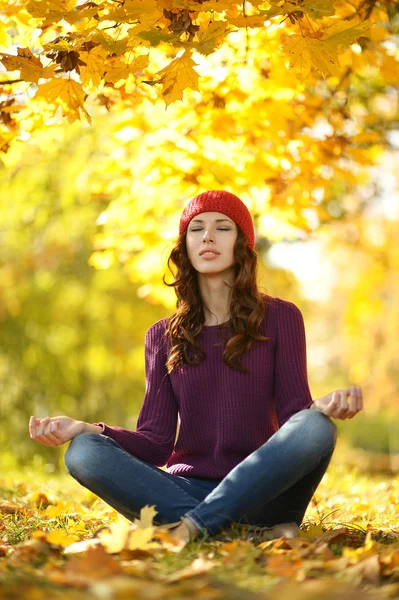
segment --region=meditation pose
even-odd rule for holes
[[[88,423],[65,416],[30,419],[30,438],[48,446],[56,446],[70,441],[65,457],[66,468],[73,477],[131,521],[140,516],[140,510],[147,505],[156,506],[155,524],[170,529],[170,534],[186,544],[199,535],[212,536],[235,524],[264,533],[264,539],[297,536],[307,507],[329,464],[336,444],[337,428],[332,418],[350,419],[363,408],[361,388],[355,384],[312,401],[307,377],[305,327],[301,311],[293,302],[260,292],[257,285],[257,258],[252,217],[245,204],[233,193],[216,190],[199,194],[187,203],[180,218],[178,237],[168,259],[175,266],[174,281],[166,284],[174,287],[177,298],[175,313],[152,324],[145,334],[146,389],[135,431],[101,422]]]

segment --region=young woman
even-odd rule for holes
[[[362,392],[359,386],[334,391],[312,402],[307,377],[305,328],[301,312],[292,302],[260,293],[256,284],[257,266],[252,218],[245,204],[234,194],[224,191],[208,191],[195,197],[186,205],[180,219],[179,236],[169,258],[177,269],[173,284],[177,298],[177,309],[172,315],[158,321],[148,329],[145,338],[146,391],[135,432],[103,423],[90,424],[64,416],[30,420],[30,438],[48,446],[56,446],[72,440],[65,455],[67,470],[80,484],[91,490],[130,520],[137,518],[144,505],[156,505],[156,524],[170,523],[171,534],[185,544],[200,533],[213,535],[233,523],[245,524],[248,530],[263,534],[263,539],[297,536],[307,507],[329,464],[335,447],[337,428],[331,417],[340,419],[351,418],[362,409]],[[180,420],[180,431],[176,442],[178,416]]]

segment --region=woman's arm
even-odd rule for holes
[[[92,424],[103,429],[99,432],[117,441],[126,451],[148,463],[157,466],[163,466],[167,461],[173,450],[176,434],[178,414],[178,408],[169,375],[166,368],[167,353],[164,335],[164,320],[156,322],[147,332],[145,339],[145,355],[146,389],[144,401],[138,418],[136,432],[120,427],[108,425],[102,422]]]
[[[306,337],[303,317],[301,311],[294,303],[285,300],[277,299],[275,316],[277,332],[275,363],[275,369],[274,392],[276,413],[280,428],[291,416],[300,411],[312,407],[313,403],[309,386],[307,374],[306,345]]]

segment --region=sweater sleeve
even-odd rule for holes
[[[275,362],[275,405],[279,428],[292,416],[296,413],[311,406],[313,402],[308,382],[307,374],[306,339],[303,316],[299,308],[291,302],[279,300],[277,310],[277,340]]]
[[[120,427],[110,426],[102,422],[94,424],[103,427],[102,434],[112,438],[124,448],[127,452],[148,463],[159,467],[165,465],[173,450],[177,427],[178,409],[169,375],[166,369],[166,342],[163,337],[164,329],[162,321],[158,321],[146,332],[145,341],[145,360],[146,388],[144,400],[139,415],[135,432]]]

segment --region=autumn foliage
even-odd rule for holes
[[[349,79],[379,76],[388,84],[394,84],[396,65],[390,44],[393,33],[390,21],[396,13],[395,1],[358,0],[354,2],[323,0],[229,2],[224,0],[205,1],[173,0],[98,0],[85,2],[73,0],[1,0],[0,7],[3,16],[0,27],[1,60],[4,70],[0,76],[2,126],[0,132],[3,152],[14,137],[45,125],[60,109],[70,122],[83,117],[90,122],[98,107],[135,106],[145,100],[154,102],[161,97],[167,105],[183,98],[183,91],[187,89],[203,94],[208,77],[213,81],[214,102],[225,103],[216,76],[218,69],[207,59],[218,52],[220,64],[239,62],[262,78],[262,101],[266,102],[270,93],[284,95],[286,88],[298,91],[327,77],[336,92],[350,84]],[[245,56],[225,56],[217,51],[234,46],[234,39],[247,46]],[[255,83],[249,79],[239,86],[242,91],[237,100],[240,104]],[[362,145],[376,141],[378,136],[363,131]],[[340,113],[345,117],[345,102]]]

